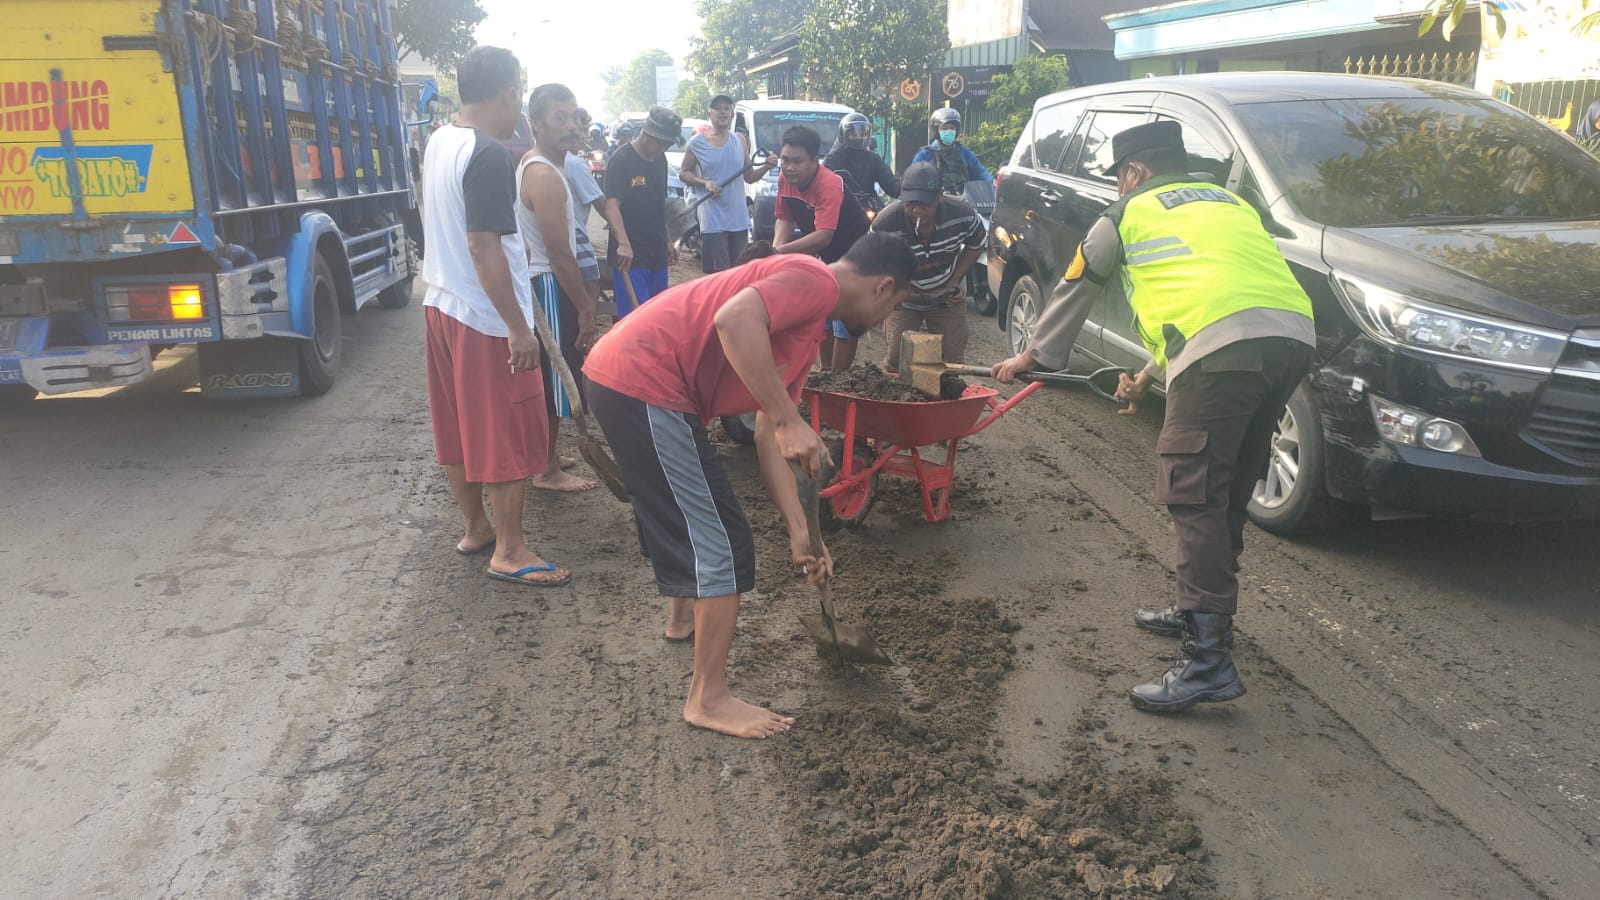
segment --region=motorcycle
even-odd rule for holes
[[[983,315],[994,315],[998,307],[998,298],[990,291],[988,283],[988,262],[987,239],[996,202],[996,196],[993,182],[986,180],[968,180],[964,186],[962,196],[978,213],[985,235],[985,247],[966,276],[966,291],[978,312]]]

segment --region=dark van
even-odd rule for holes
[[[1104,175],[1116,133],[1147,121],[1170,118],[1183,124],[1192,172],[1238,194],[1255,206],[1314,302],[1320,359],[1282,417],[1269,476],[1259,484],[1250,514],[1260,527],[1283,534],[1306,530],[1360,508],[1380,517],[1419,514],[1561,517],[1600,516],[1600,161],[1539,120],[1467,89],[1423,81],[1308,73],[1240,73],[1139,80],[1070,91],[1041,98],[1008,165],[1001,170],[989,249],[990,288],[1002,299],[998,322],[1018,352],[1089,226],[1117,196],[1114,180]],[[1093,312],[1076,349],[1099,363],[1139,368],[1148,360],[1126,298],[1112,289]]]

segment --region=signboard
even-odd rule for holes
[[[675,65],[655,66],[655,86],[656,106],[672,107],[675,101],[679,77]]]
[[[998,78],[1010,73],[1011,66],[982,66],[978,67],[957,67],[938,70],[934,79],[937,100],[983,100],[993,93]]]
[[[898,95],[902,101],[914,103],[920,100],[923,95],[923,86],[921,81],[908,78],[901,81],[898,90]]]
[[[1024,0],[948,0],[947,25],[951,47],[959,47],[1019,36],[1022,32]]]
[[[0,64],[0,216],[71,216],[75,183],[89,216],[192,211],[194,205],[174,75],[164,70],[161,55],[151,51],[106,52],[101,45],[102,35],[149,33],[149,4],[115,4],[82,0],[56,0],[48,5],[48,23],[18,24]],[[70,133],[74,150],[67,151],[62,133]]]

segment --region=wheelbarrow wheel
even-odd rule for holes
[[[862,524],[876,499],[879,473],[874,473],[870,478],[829,498],[821,506],[821,520],[825,531],[837,531],[841,526],[852,527]],[[821,483],[825,489],[833,485],[846,451],[843,438],[830,442],[828,448],[830,463],[824,467]],[[869,448],[858,443],[852,450],[852,473],[868,469],[874,461]]]

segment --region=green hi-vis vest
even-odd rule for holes
[[[1137,317],[1139,334],[1159,365],[1166,367],[1170,358],[1178,355],[1187,341],[1208,326],[1232,314],[1259,307],[1313,315],[1310,299],[1293,275],[1272,237],[1264,230],[1259,214],[1239,197],[1210,183],[1159,180],[1115,203],[1107,212],[1119,230],[1124,256],[1123,275],[1127,298]]]

